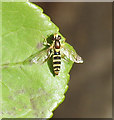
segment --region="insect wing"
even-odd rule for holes
[[[63,47],[62,47],[61,51],[67,58],[76,63],[83,63],[83,61],[81,57],[75,52],[74,48],[67,43],[64,43]]]
[[[45,62],[46,62],[46,61],[48,58],[47,49],[44,49],[39,52],[38,53],[35,57],[32,58],[31,62],[36,64],[41,63],[41,64]]]

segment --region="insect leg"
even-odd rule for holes
[[[53,45],[51,45],[47,50],[47,57],[43,62],[43,63],[49,60],[50,56],[51,57],[53,53],[51,50],[53,49]]]
[[[50,45],[47,41],[45,37],[42,35],[42,36],[44,39],[43,45],[45,45],[46,47],[46,45],[50,46]]]
[[[52,58],[50,57],[54,54],[53,53],[52,51],[51,53],[49,49],[47,52],[47,57],[43,62],[43,63],[49,60],[49,58]]]
[[[61,56],[65,61],[69,62],[69,60],[65,54],[61,52]]]
[[[47,49],[47,54],[52,48],[53,50],[53,45],[52,45]]]

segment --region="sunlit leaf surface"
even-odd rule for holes
[[[44,11],[40,7],[28,2],[13,3],[9,2],[5,3],[5,1],[2,5],[2,39],[3,37],[2,46],[2,82],[2,86],[3,108],[3,117],[7,117],[11,118],[15,117],[20,118],[48,118],[53,115],[52,111],[64,100],[64,94],[68,88],[67,84],[69,79],[69,72],[72,66],[73,62],[66,60],[62,59],[62,62],[60,74],[58,76],[54,76],[53,73],[52,62],[52,58],[43,64],[31,64],[29,59],[36,55],[40,53],[38,52],[46,46],[43,46],[44,37],[47,38],[51,35],[58,32],[59,30],[57,26],[51,22],[49,17],[42,13]],[[71,46],[69,49],[74,50]]]

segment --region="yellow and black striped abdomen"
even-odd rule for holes
[[[60,49],[55,49],[54,51],[53,60],[53,64],[54,72],[57,76],[58,75],[60,70],[61,64],[61,58]]]

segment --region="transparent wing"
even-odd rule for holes
[[[76,63],[83,63],[83,59],[77,54],[73,47],[68,44],[69,43],[64,43],[64,45],[63,45],[61,50],[62,54],[66,56],[67,58]]]
[[[31,63],[35,63],[36,64],[40,63],[41,64],[47,61],[50,56],[50,54],[51,54],[49,50],[48,53],[46,48],[44,49],[43,49],[33,56],[31,60]]]

